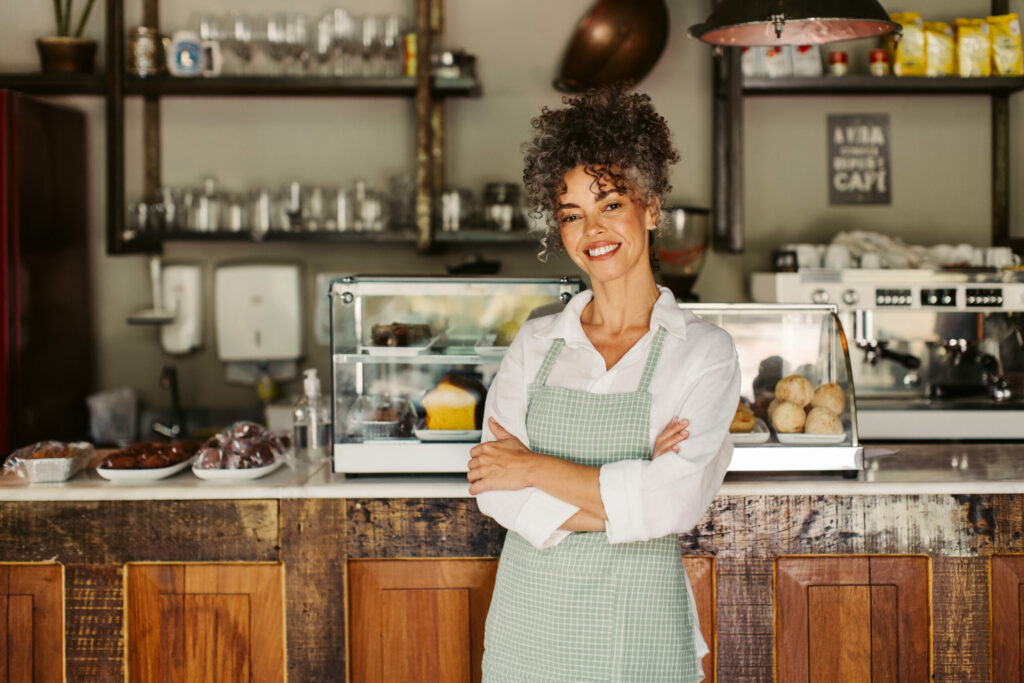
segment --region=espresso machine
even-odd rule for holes
[[[948,270],[830,269],[817,268],[783,273],[755,273],[750,280],[754,301],[782,303],[832,303],[837,305],[847,339],[854,382],[860,438],[870,440],[1024,440],[1024,270]]]

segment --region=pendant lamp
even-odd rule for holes
[[[877,0],[722,0],[704,23],[689,27],[690,35],[705,42],[725,46],[805,45],[877,36],[899,31],[899,25],[893,22]]]

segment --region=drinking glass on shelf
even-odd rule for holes
[[[288,14],[286,26],[286,36],[288,60],[287,65],[287,72],[291,75],[302,75],[306,73],[309,56],[309,20],[304,14],[293,12]]]
[[[223,213],[223,229],[229,232],[239,232],[248,227],[248,209],[246,200],[241,194],[228,194],[224,196]]]
[[[288,39],[288,13],[276,13],[269,16],[266,21],[266,33],[265,50],[272,63],[271,72],[275,75],[280,75],[286,72],[287,68],[285,62],[289,58],[290,50]]]
[[[198,25],[198,33],[201,40],[206,41],[222,41],[227,35],[226,26],[223,17],[217,13],[213,12],[203,12],[199,14]]]
[[[224,43],[230,54],[234,55],[237,59],[238,65],[231,64],[230,71],[242,74],[252,74],[254,30],[254,19],[249,15],[233,10],[227,15],[225,32],[226,36]]]
[[[334,54],[334,67],[333,74],[337,76],[353,76],[361,73],[361,25],[358,19],[343,9],[337,8],[332,11],[332,19]]]
[[[379,16],[365,16],[362,21],[361,41],[362,57],[362,76],[372,77],[384,75],[384,47],[383,43],[384,23],[384,18]]]
[[[334,20],[333,13],[327,13],[320,18],[317,23],[312,49],[313,59],[316,65],[316,75],[329,76],[334,73],[335,48],[334,39]]]
[[[270,191],[264,188],[259,188],[250,193],[251,217],[251,228],[254,236],[260,237],[273,228],[274,200]]]
[[[404,27],[402,18],[397,15],[388,15],[382,20],[384,24],[381,49],[382,75],[393,77],[401,76],[403,68],[402,60]]]

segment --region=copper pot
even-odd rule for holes
[[[95,66],[95,59],[97,48],[97,41],[90,39],[62,36],[37,38],[36,43],[40,58],[42,71],[50,72],[93,73]]]

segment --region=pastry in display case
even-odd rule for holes
[[[331,281],[329,292],[331,314],[333,470],[345,474],[465,472],[471,447],[480,440],[486,391],[520,326],[528,319],[561,311],[567,301],[583,288],[581,279],[573,277],[541,279],[523,278],[390,277],[352,276]]]
[[[859,472],[863,465],[863,450],[859,442],[851,369],[846,339],[834,305],[743,304],[682,304],[684,308],[729,332],[736,347],[741,373],[741,397],[730,427],[730,435],[735,447],[729,471],[793,471],[798,470]]]

